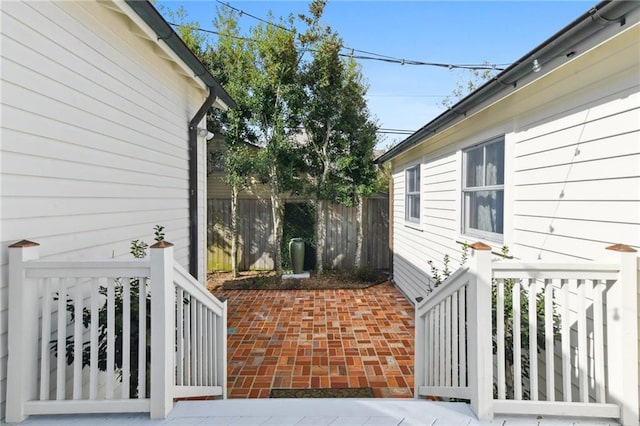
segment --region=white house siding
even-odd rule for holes
[[[177,73],[180,67],[159,56],[163,53],[153,42],[134,35],[135,26],[124,15],[93,2],[2,2],[1,41],[2,95],[1,168],[0,337],[0,418],[4,417],[6,385],[7,337],[7,246],[23,238],[40,243],[41,258],[98,258],[127,256],[131,239],[153,240],[153,225],[165,225],[167,239],[175,244],[177,260],[187,268],[189,235],[187,124],[207,95],[192,78]],[[206,206],[206,176],[202,173],[200,180],[202,206]],[[201,208],[199,215],[204,226],[206,214]]]
[[[498,251],[503,244],[510,248],[511,254],[519,258],[554,260],[597,259],[607,255],[606,246],[620,241],[640,249],[640,71],[639,67],[640,35],[636,17],[628,19],[630,28],[617,36],[585,52],[573,61],[534,81],[521,84],[519,89],[393,159],[394,187],[394,277],[397,284],[412,300],[426,291],[424,275],[430,275],[429,260],[441,269],[444,254],[451,256],[454,269],[460,252],[460,241],[474,242],[478,239],[460,233],[461,150],[500,135],[505,136],[505,188],[504,241],[486,241]],[[417,231],[405,221],[404,169],[418,162],[422,164],[421,222]]]
[[[502,99],[494,100],[488,106],[392,160],[394,175],[394,278],[397,285],[412,301],[426,293],[425,275],[430,275],[427,263],[430,259],[441,270],[444,253],[459,259],[460,246],[456,241],[477,241],[460,233],[461,154],[462,149],[500,135],[505,136],[505,191],[504,238],[503,242],[487,241],[497,252],[502,244],[508,245],[511,254],[520,259],[540,259],[550,261],[594,260],[617,256],[604,248],[615,243],[624,243],[640,250],[640,30],[637,13],[627,19],[628,29],[611,39],[594,43],[595,47],[576,46],[576,51],[583,53],[574,60],[531,82],[523,81],[516,90]],[[422,165],[421,232],[407,227],[404,218],[404,168],[419,161]]]
[[[517,117],[518,127],[512,136],[514,147],[514,216],[512,243],[518,257],[550,260],[597,259],[606,254],[604,247],[613,243],[625,243],[640,249],[640,78],[640,26],[636,26],[587,54],[571,69],[561,70],[532,96],[535,108]]]
[[[638,82],[638,66],[613,75],[616,87],[604,87],[604,81],[589,86],[593,96],[580,105],[564,104],[570,109],[558,110],[564,106],[549,105],[544,110],[545,114],[557,114],[561,119],[551,121],[543,118],[530,127],[514,134],[515,152],[513,245],[519,257],[552,260],[599,259],[605,255],[604,246],[619,242],[640,248],[640,98]]]

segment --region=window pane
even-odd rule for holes
[[[420,195],[408,195],[407,198],[407,206],[408,218],[411,219],[419,220],[420,214]]]
[[[483,186],[483,173],[484,175],[483,166],[483,147],[479,147],[471,150],[466,153],[466,187],[472,187]]]
[[[487,191],[469,192],[464,195],[468,213],[468,219],[467,227],[473,229],[501,234],[503,233],[503,190]]]
[[[418,192],[419,190],[419,168],[417,167],[413,167],[415,168],[407,169],[407,192]]]
[[[504,182],[504,141],[494,143],[490,144],[485,147],[485,186],[492,185],[502,185]]]

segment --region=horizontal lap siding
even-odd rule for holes
[[[176,73],[176,66],[161,58],[152,43],[132,34],[132,25],[121,15],[92,2],[2,2],[2,124],[1,147],[2,201],[1,220],[2,232],[0,288],[0,367],[2,418],[6,393],[7,293],[7,246],[20,239],[30,239],[41,243],[41,257],[80,258],[128,256],[130,240],[138,238],[152,243],[154,224],[165,225],[167,238],[176,245],[176,256],[182,265],[188,266],[189,225],[187,124],[203,100],[204,93],[189,79]],[[201,175],[201,188],[205,188],[206,177]],[[199,215],[204,224],[204,207]]]
[[[517,258],[526,259],[570,260],[603,258],[605,245],[621,242],[640,248],[640,107],[637,54],[639,46],[637,29],[607,42],[572,65],[561,67],[510,96],[469,117],[458,125],[439,133],[393,160],[394,196],[394,278],[399,287],[412,297],[424,293],[425,281],[431,273],[426,261],[431,260],[442,271],[442,257],[447,253],[452,259],[450,268],[455,269],[460,259],[460,246],[455,240],[472,242],[478,239],[460,234],[460,152],[468,146],[505,134],[505,228],[504,243]],[[405,221],[405,168],[422,162],[421,221],[418,231]],[[502,243],[487,241],[498,251]]]
[[[640,249],[640,97],[636,80],[627,78],[628,88],[615,94],[603,93],[601,98],[593,92],[593,100],[577,111],[574,105],[566,104],[573,109],[568,114],[554,108],[550,111],[563,117],[561,126],[554,122],[540,124],[515,135],[513,244],[518,247],[518,256],[522,258],[539,257],[544,260],[597,259],[604,255],[604,246],[616,243],[625,243]]]
[[[559,96],[555,87],[549,87],[546,91],[555,91],[557,95],[546,94],[548,102],[541,104],[527,117],[520,118],[522,125],[512,135],[514,146],[513,252],[521,259],[540,259],[548,261],[566,261],[595,260],[614,254],[603,249],[614,243],[624,243],[640,250],[640,89],[638,55],[640,40],[636,34],[634,41],[606,50],[608,56],[592,67],[586,67],[578,73],[593,73],[582,77],[585,87]],[[540,90],[537,95],[545,98],[545,90]],[[612,66],[621,63],[627,66]]]
[[[421,211],[420,224],[405,222],[405,169],[414,163],[394,165],[394,207],[393,216],[394,226],[393,241],[394,282],[413,303],[417,297],[426,297],[431,276],[431,271],[427,262],[431,260],[441,271],[444,266],[442,262],[446,253],[453,259],[449,267],[453,269],[458,262],[460,247],[455,241],[458,233],[459,222],[457,210],[458,197],[457,192],[458,183],[457,172],[457,153],[453,152],[431,159],[427,156],[421,166]]]

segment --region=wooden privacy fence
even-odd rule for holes
[[[471,265],[457,271],[416,307],[415,396],[436,396],[469,399],[473,410],[480,419],[491,419],[495,413],[509,414],[583,416],[619,419],[623,425],[638,425],[638,310],[637,303],[638,281],[638,259],[634,250],[614,245],[608,249],[622,249],[620,261],[613,263],[550,263],[503,261],[492,262],[489,247],[476,242]]]
[[[274,235],[272,226],[270,202],[263,199],[240,199],[238,203],[239,215],[239,262],[238,266],[240,270],[268,270],[273,268]],[[326,234],[327,242],[323,256],[325,268],[346,268],[354,266],[357,233],[356,208],[330,204],[327,208],[327,217]],[[388,196],[364,199],[363,216],[364,240],[363,244],[362,265],[382,269],[388,269],[390,265],[389,240],[389,213]],[[208,199],[208,270],[231,270],[231,202],[227,199]]]
[[[152,418],[165,418],[172,407],[174,398],[205,395],[226,397],[226,304],[213,296],[174,261],[172,244],[160,242],[151,247],[150,259],[82,261],[51,261],[38,259],[38,244],[24,241],[9,247],[9,317],[7,398],[6,421],[19,422],[31,414],[149,412]]]

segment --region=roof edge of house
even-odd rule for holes
[[[479,105],[503,91],[508,91],[513,84],[528,74],[532,72],[532,62],[537,59],[542,67],[548,61],[552,60],[559,52],[571,47],[596,33],[606,26],[616,23],[622,25],[627,14],[633,10],[640,7],[640,2],[632,1],[608,1],[600,2],[538,46],[529,52],[474,91],[462,99],[402,141],[374,160],[378,164],[382,164],[392,159],[425,140],[429,136],[447,128],[455,121],[466,115],[470,109]],[[611,16],[602,16],[606,14]]]
[[[199,78],[225,105],[231,108],[235,107],[236,103],[221,85],[217,79],[211,74],[205,66],[186,45],[180,37],[148,0],[125,0],[125,2],[156,34],[159,40],[164,41],[171,49],[193,72],[195,77]]]

